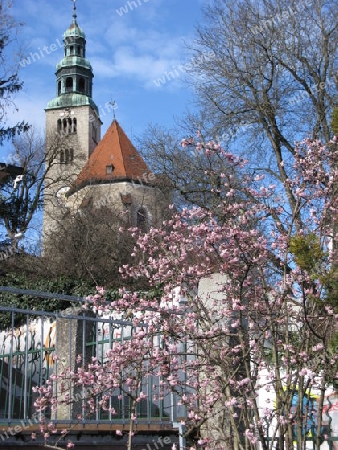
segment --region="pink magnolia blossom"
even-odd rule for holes
[[[132,334],[114,341],[101,362],[98,357],[88,361],[78,357],[78,369],[60,371],[52,376],[48,385],[35,388],[38,395],[35,404],[38,411],[73,400],[66,392],[70,382],[81,388],[91,387],[91,396],[85,397],[83,419],[101,409],[118,417],[123,412],[110,406],[110,398],[114,396],[121,401],[128,397],[132,406],[128,417],[135,426],[141,401],[145,399],[155,405],[175,397],[188,413],[183,422],[188,434],[197,431],[195,444],[206,449],[227,448],[227,427],[233,435],[244,429],[240,436],[244,448],[255,445],[265,434],[289,436],[294,432],[293,414],[289,410],[295,390],[303,388],[303,397],[308,391],[324,392],[325,383],[336,376],[338,355],[332,350],[331,341],[337,318],[323,281],[330,268],[337,263],[337,252],[330,242],[335,234],[338,208],[338,196],[334,194],[338,181],[337,156],[318,141],[305,140],[294,149],[294,162],[284,161],[284,168],[292,174],[283,187],[288,195],[283,195],[273,180],[250,174],[243,160],[227,152],[216,142],[198,142],[198,152],[204,152],[209,163],[214,156],[226,161],[228,171],[222,170],[220,185],[212,193],[217,200],[212,208],[186,208],[178,212],[172,209],[170,218],[160,228],[153,227],[145,235],[132,230],[136,243],[133,252],[133,264],[120,267],[120,273],[135,280],[145,277],[151,287],[155,287],[161,294],[149,296],[141,292],[129,292],[121,287],[117,300],[106,302],[104,288],[99,287],[95,295],[89,296],[85,307],[100,316],[117,314],[128,321]],[[300,263],[298,255],[291,252],[293,239],[298,238],[300,242],[309,236],[318,244],[320,257],[311,262],[313,256],[306,246],[308,265]],[[302,415],[303,426],[307,425],[309,414],[297,399]],[[55,398],[55,384],[62,386],[63,398]],[[182,147],[195,146],[195,138],[182,141]],[[211,181],[218,174],[208,167],[205,174]],[[217,426],[222,417],[229,425],[224,429]],[[212,290],[203,289],[205,281],[213,286]],[[117,430],[116,435],[121,436],[123,431]],[[237,175],[231,179],[228,172]]]

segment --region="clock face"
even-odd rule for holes
[[[67,199],[66,195],[69,190],[70,190],[70,187],[62,187],[57,191],[56,195],[58,203],[65,206]]]

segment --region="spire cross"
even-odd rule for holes
[[[115,107],[116,103],[115,101],[111,101],[108,103],[112,106],[113,110],[113,116],[114,120],[116,119],[115,114]]]
[[[76,13],[76,0],[72,0],[73,2],[73,17],[75,20],[77,16]]]

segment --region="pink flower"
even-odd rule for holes
[[[105,296],[106,290],[101,286],[96,286],[96,289],[99,294],[103,296],[104,294]]]
[[[123,434],[121,430],[116,430],[116,435],[120,436],[124,435]]]

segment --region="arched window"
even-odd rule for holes
[[[62,122],[63,126],[63,132],[66,133],[67,127],[67,120],[65,117]]]
[[[60,162],[62,165],[65,161],[65,155],[63,150],[61,150],[60,153]]]
[[[61,119],[58,119],[57,122],[57,131],[58,133],[61,132],[62,127],[62,123]]]
[[[70,159],[70,154],[69,149],[66,149],[65,152],[65,164],[68,164]]]
[[[78,88],[79,92],[85,92],[85,79],[81,77],[80,79],[79,77],[78,84]]]
[[[74,46],[70,46],[70,55],[74,55]]]
[[[61,93],[61,81],[59,81],[58,84],[58,95],[62,94]]]
[[[75,117],[73,120],[73,133],[77,133],[77,120]]]
[[[69,151],[69,158],[70,162],[73,162],[74,158],[74,151],[72,147]]]
[[[146,232],[148,229],[148,214],[145,208],[143,207],[141,207],[137,212],[137,226],[141,231]]]
[[[69,78],[66,78],[65,86],[66,90],[66,92],[71,92],[73,89],[73,78],[71,77],[67,77]]]
[[[68,118],[68,134],[72,133],[72,119],[70,118]]]
[[[83,56],[81,54],[81,46],[77,46],[77,52],[79,56]]]

